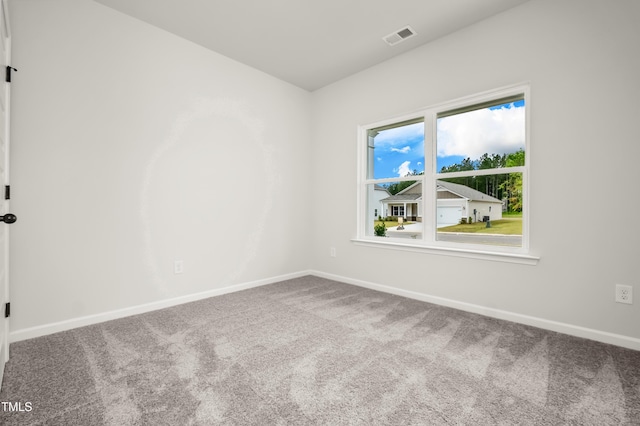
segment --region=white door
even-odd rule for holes
[[[10,83],[6,82],[7,78],[5,72],[9,72],[10,60],[10,32],[8,19],[7,0],[1,0],[0,15],[0,74],[1,78],[0,99],[0,214],[4,220],[9,221],[9,204],[7,187],[9,183],[9,115],[10,93]],[[1,382],[5,363],[9,357],[8,334],[8,318],[5,317],[6,305],[9,301],[8,265],[9,247],[9,225],[0,221],[0,384]]]

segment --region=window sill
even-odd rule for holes
[[[430,246],[422,244],[408,244],[392,239],[384,242],[382,238],[371,239],[359,238],[355,238],[350,241],[357,245],[371,247],[423,253],[467,258],[521,264],[535,266],[541,258],[527,254],[517,253],[477,250],[464,248],[456,248],[436,246]]]

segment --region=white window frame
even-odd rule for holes
[[[391,216],[399,217],[403,217],[405,216],[404,207],[403,205],[392,205],[391,208],[392,209]],[[400,209],[402,209],[402,214],[400,214]],[[396,212],[397,209],[397,214]]]
[[[416,251],[444,255],[475,258],[533,265],[537,264],[539,257],[530,253],[529,244],[530,205],[529,197],[531,153],[530,122],[531,101],[529,85],[525,83],[481,93],[432,106],[404,115],[358,127],[358,170],[357,235],[352,241],[357,244],[376,247],[395,248],[401,250]],[[522,173],[523,183],[523,230],[521,247],[509,247],[440,241],[437,238],[436,214],[437,210],[436,180],[440,178],[501,174],[504,173]],[[523,95],[525,100],[525,165],[501,169],[479,170],[441,174],[435,169],[437,152],[436,141],[436,123],[438,114],[444,112],[502,99],[516,95]],[[373,179],[370,168],[369,139],[369,130],[417,119],[424,116],[425,130],[425,166],[423,175],[400,178]],[[374,236],[366,214],[368,188],[373,188],[373,185],[403,181],[415,181],[421,179],[423,191],[421,209],[423,220],[422,238],[406,239]]]

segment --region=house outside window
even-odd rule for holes
[[[373,230],[379,218],[369,216],[361,207],[358,214],[358,239],[376,242],[399,242],[420,247],[520,254],[528,252],[529,204],[528,200],[529,152],[528,122],[529,88],[525,84],[465,98],[428,108],[411,115],[361,127],[359,141],[360,157],[358,193],[360,206],[364,205],[384,188],[389,195],[377,198],[387,231],[385,237],[376,236]],[[393,222],[398,216],[406,219],[402,225]]]

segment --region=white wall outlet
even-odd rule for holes
[[[616,284],[615,289],[615,301],[619,303],[629,304],[633,304],[633,287],[628,285],[624,285]]]
[[[183,273],[184,265],[182,260],[175,260],[174,263],[174,272],[175,274],[179,274]]]
[[[332,257],[336,257],[336,249],[335,247],[331,247],[330,250],[330,256]]]

